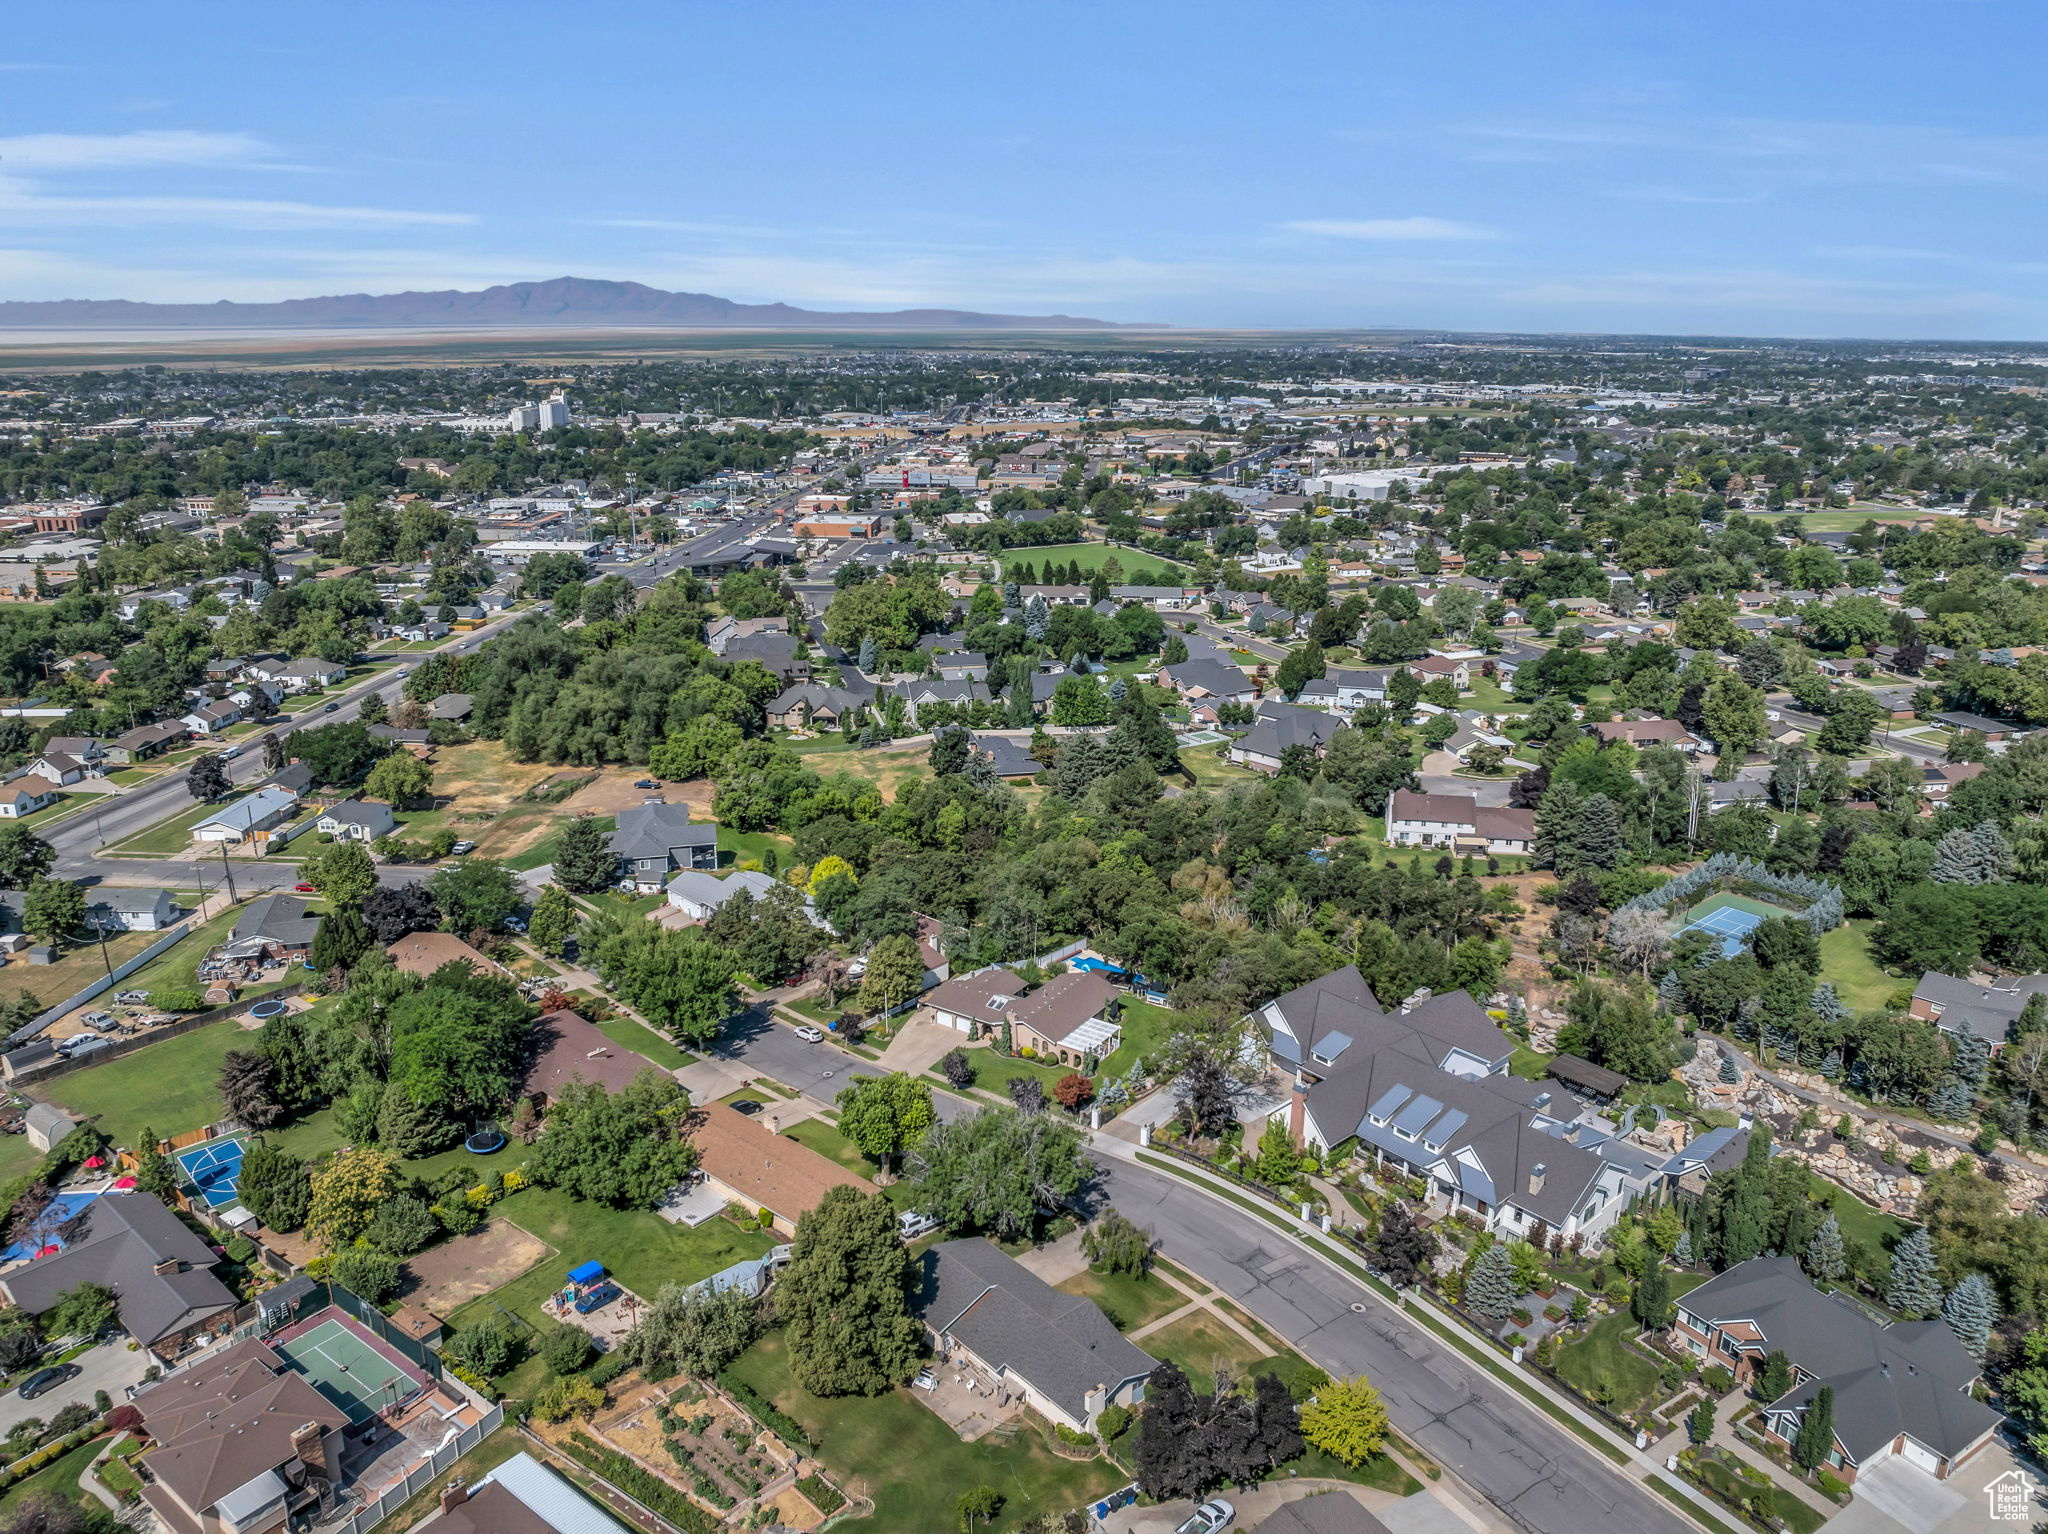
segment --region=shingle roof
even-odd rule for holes
[[[968,1238],[937,1243],[923,1258],[915,1308],[932,1331],[950,1335],[990,1366],[1016,1375],[1081,1421],[1088,1419],[1087,1394],[1098,1386],[1112,1387],[1150,1373],[1157,1360],[1122,1335],[1094,1302],[1058,1291],[983,1238]]]
[[[209,1271],[216,1255],[157,1198],[141,1192],[95,1198],[84,1208],[84,1233],[59,1253],[39,1259],[0,1278],[12,1300],[33,1313],[49,1308],[61,1293],[81,1282],[97,1282],[115,1290],[121,1326],[146,1343],[154,1342],[195,1319],[234,1307],[236,1297]],[[173,1259],[184,1265],[176,1271],[160,1274],[153,1269]]]
[[[306,900],[291,895],[273,894],[255,900],[238,919],[231,930],[232,940],[260,938],[290,947],[309,945],[317,934],[321,919],[318,914],[308,914]]]
[[[1835,1388],[1834,1421],[1837,1436],[1851,1457],[1862,1462],[1903,1432],[1946,1457],[1961,1453],[1998,1425],[2000,1415],[1966,1393],[1981,1370],[1942,1320],[1885,1324],[1841,1295],[1824,1295],[1811,1284],[1791,1257],[1764,1257],[1737,1264],[1680,1300],[1683,1312],[1719,1325],[1753,1321],[1768,1349],[1783,1351],[1792,1363],[1814,1377],[1773,1405],[1803,1407],[1822,1384]]]
[[[718,827],[712,823],[692,823],[688,806],[662,804],[626,809],[617,816],[617,826],[609,840],[610,851],[621,858],[650,858],[667,856],[676,849],[715,845]]]
[[[697,1111],[704,1116],[691,1135],[703,1170],[728,1188],[793,1223],[816,1206],[829,1188],[841,1185],[853,1186],[865,1195],[876,1191],[875,1184],[844,1169],[836,1162],[743,1116],[723,1102],[710,1102]]]

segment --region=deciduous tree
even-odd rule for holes
[[[830,1187],[816,1206],[799,1220],[792,1256],[776,1285],[776,1313],[785,1325],[791,1369],[798,1382],[816,1396],[877,1395],[908,1378],[919,1356],[921,1327],[909,1310],[910,1263],[898,1235],[895,1207],[881,1194],[865,1196],[852,1186]]]

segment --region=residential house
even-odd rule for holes
[[[2004,1419],[1998,1411],[1971,1395],[1982,1370],[1942,1319],[1891,1323],[1874,1316],[1845,1292],[1824,1294],[1809,1282],[1792,1256],[1754,1258],[1728,1269],[1679,1299],[1669,1339],[1674,1350],[1731,1370],[1740,1382],[1753,1376],[1771,1353],[1782,1353],[1792,1366],[1794,1386],[1760,1413],[1764,1435],[1789,1449],[1820,1387],[1832,1389],[1834,1444],[1825,1464],[1845,1482],[1894,1457],[1939,1480],[1948,1478],[1991,1443]]]
[[[1688,752],[1700,750],[1702,742],[1677,721],[1665,719],[1624,719],[1616,721],[1593,722],[1586,729],[1604,743],[1623,741],[1640,748],[1651,745],[1671,745]]]
[[[81,1211],[82,1231],[64,1242],[61,1250],[0,1275],[0,1289],[9,1301],[34,1315],[48,1310],[64,1293],[82,1283],[97,1283],[115,1291],[118,1323],[137,1344],[164,1360],[232,1328],[236,1297],[211,1271],[218,1255],[154,1195],[138,1192],[97,1197]]]
[[[1258,1524],[1258,1534],[1391,1534],[1389,1527],[1350,1495],[1340,1490],[1311,1492],[1302,1498],[1283,1504]]]
[[[523,1450],[493,1469],[472,1487],[459,1477],[441,1491],[438,1512],[420,1525],[423,1534],[551,1534],[626,1534],[626,1527],[600,1510],[593,1501]]]
[[[314,657],[307,657],[281,663],[271,658],[252,663],[250,673],[256,680],[280,683],[288,692],[295,693],[337,685],[346,679],[347,669],[345,665]]]
[[[1936,1024],[1939,1029],[1954,1034],[1973,1033],[1995,1052],[2003,1049],[2018,1018],[2033,995],[2048,993],[2048,973],[1999,980],[1987,985],[1933,971],[1924,973],[1915,989],[1909,1009],[1913,1017]]]
[[[1201,701],[1250,704],[1257,695],[1254,683],[1238,668],[1219,661],[1193,658],[1160,668],[1157,680],[1187,702]]]
[[[1990,742],[2001,742],[2026,732],[2024,727],[1967,711],[1950,711],[1930,715],[1930,721],[1958,732],[1969,731],[1980,733]]]
[[[593,1024],[571,1009],[550,1010],[535,1021],[528,1039],[529,1060],[516,1095],[544,1109],[560,1097],[564,1089],[572,1080],[595,1084],[614,1092],[622,1090],[646,1071],[660,1071],[651,1061],[616,1043]]]
[[[692,921],[705,921],[728,901],[744,892],[757,900],[779,886],[780,881],[764,873],[752,870],[737,870],[722,876],[695,869],[685,869],[676,873],[666,886],[667,904],[681,911]]]
[[[188,738],[188,728],[181,722],[168,722],[135,727],[114,738],[106,747],[106,758],[111,764],[124,765],[153,758]]]
[[[1121,1028],[1115,1020],[1118,989],[1098,972],[1074,970],[1047,981],[1033,992],[1015,972],[1000,967],[947,980],[924,998],[938,1022],[972,1037],[999,1032],[1008,1023],[1013,1049],[1031,1049],[1042,1058],[1077,1067],[1090,1055],[1101,1061],[1121,1045]]]
[[[1420,1040],[1416,1047],[1438,1070],[1466,1077],[1505,1073],[1513,1056],[1514,1042],[1464,991],[1434,997],[1422,992],[1394,1012],[1385,1012],[1355,965],[1333,971],[1266,1004],[1253,1015],[1267,1041],[1271,1062],[1285,1072],[1315,1080],[1339,1064],[1347,1052],[1370,1037]]]
[[[54,804],[59,796],[59,786],[47,778],[32,774],[24,774],[0,783],[0,818],[22,819]]]
[[[479,976],[508,977],[509,972],[455,935],[441,932],[415,932],[396,940],[385,947],[396,968],[424,977],[430,976],[447,964],[462,963]]]
[[[260,846],[268,843],[271,832],[288,821],[297,808],[298,797],[287,789],[274,787],[260,789],[222,806],[194,826],[192,834],[195,841],[233,845],[251,843]]]
[[[130,888],[102,885],[90,891],[84,919],[87,930],[100,932],[157,931],[166,929],[175,921],[178,909],[169,891],[161,888]]]
[[[983,1237],[938,1242],[921,1258],[913,1306],[942,1356],[966,1361],[990,1382],[1015,1393],[1046,1419],[1075,1433],[1092,1433],[1102,1413],[1112,1405],[1130,1408],[1143,1402],[1147,1377],[1158,1361],[1128,1339],[1093,1301],[1059,1291]]]
[[[461,722],[468,719],[472,711],[473,704],[471,695],[456,693],[446,693],[436,697],[428,706],[427,711],[429,719],[437,721]]]
[[[765,706],[766,721],[770,727],[791,730],[810,729],[837,730],[871,700],[852,690],[811,682],[788,688]]]
[[[914,723],[922,709],[933,703],[943,703],[957,707],[969,704],[986,695],[976,682],[968,680],[948,680],[930,677],[905,678],[888,684],[883,691],[904,698],[908,718]]]
[[[849,1185],[864,1195],[876,1192],[874,1183],[843,1168],[839,1163],[778,1133],[772,1111],[762,1120],[748,1119],[723,1102],[713,1101],[694,1111],[702,1117],[690,1135],[705,1182],[722,1198],[755,1211],[767,1211],[774,1230],[791,1238],[801,1217],[814,1209],[830,1188]]]
[[[244,718],[243,707],[229,700],[197,706],[177,721],[189,733],[196,736],[209,737],[220,734]]]
[[[320,925],[321,917],[308,911],[308,901],[292,895],[274,894],[256,899],[242,912],[231,930],[229,947],[272,957],[303,959],[309,952]]]
[[[44,751],[62,753],[84,764],[89,773],[104,772],[105,748],[100,740],[87,736],[53,736],[44,741]]]
[[[1970,781],[1985,772],[1985,763],[1963,762],[1928,765],[1923,767],[1923,794],[1931,800],[1943,800],[1958,783]]]
[[[1268,699],[1261,704],[1252,730],[1232,743],[1227,758],[1234,763],[1271,774],[1279,772],[1290,749],[1302,746],[1319,758],[1342,722],[1330,713]]]
[[[810,680],[812,672],[811,661],[800,653],[799,642],[795,636],[781,633],[761,633],[730,639],[722,657],[729,662],[754,661],[775,676],[787,687]]]
[[[733,641],[752,638],[763,635],[787,635],[789,631],[786,618],[779,616],[744,618],[720,616],[712,619],[706,624],[706,642],[713,654],[724,657]]]
[[[259,1339],[251,1337],[235,1343],[138,1393],[133,1399],[150,1449],[141,1456],[143,1498],[161,1526],[175,1534],[271,1534],[333,1507],[343,1479],[342,1456],[350,1416],[316,1390],[310,1380]]]
[[[641,893],[658,893],[677,869],[716,869],[718,825],[691,822],[687,805],[651,804],[621,811],[607,844],[620,861],[621,879],[632,882]]]
[[[1449,680],[1460,694],[1471,690],[1471,668],[1468,660],[1435,654],[1428,654],[1413,662],[1410,668],[1423,683],[1439,680]]]
[[[330,806],[316,823],[316,829],[337,839],[368,843],[394,833],[397,825],[392,807],[387,803],[363,800],[346,800]]]
[[[1386,838],[1390,845],[1493,855],[1532,855],[1536,836],[1533,811],[1508,808],[1490,809],[1479,807],[1474,796],[1418,793],[1399,788],[1390,797],[1386,822]]]

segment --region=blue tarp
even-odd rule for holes
[[[1099,958],[1091,957],[1082,957],[1073,961],[1073,970],[1099,972],[1110,975],[1122,975],[1126,973],[1123,969]]]
[[[590,1283],[603,1277],[606,1270],[600,1262],[590,1261],[571,1270],[567,1276],[569,1282],[576,1284]]]

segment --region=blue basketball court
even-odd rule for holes
[[[244,1155],[244,1145],[239,1139],[227,1139],[196,1146],[178,1154],[176,1160],[189,1183],[210,1208],[218,1208],[237,1201],[238,1193],[238,1178]]]

